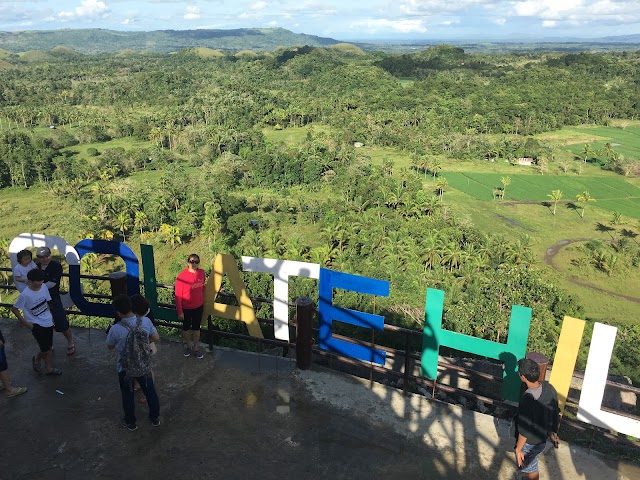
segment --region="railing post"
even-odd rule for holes
[[[313,303],[311,299],[307,297],[302,297],[295,300],[296,312],[296,359],[297,367],[301,370],[307,370],[311,368],[312,360],[312,329]]]
[[[408,371],[410,362],[409,354],[410,346],[410,339],[409,334],[405,331],[405,353],[404,372],[403,389],[403,393],[406,394],[408,389],[408,377],[409,375]]]
[[[111,290],[112,299],[119,295],[128,293],[127,288],[127,276],[126,272],[118,271],[120,272],[113,272],[109,274],[109,279]],[[115,314],[115,321],[118,321],[118,317]]]
[[[207,318],[208,326],[208,335],[209,351],[213,353],[213,341],[212,326],[212,322],[210,314]]]
[[[119,295],[128,293],[127,288],[127,276],[126,272],[120,272],[114,272],[109,274],[109,278],[111,289],[112,297],[114,298]]]

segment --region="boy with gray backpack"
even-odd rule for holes
[[[118,321],[109,331],[106,344],[110,351],[116,349],[117,355],[116,368],[118,372],[124,416],[121,424],[130,431],[137,430],[135,411],[134,388],[134,379],[138,382],[147,400],[149,408],[149,418],[153,426],[160,426],[160,420],[159,401],[151,373],[150,344],[159,341],[159,335],[156,329],[149,319],[145,317],[137,317],[132,311],[131,299],[126,295],[119,295],[114,298],[113,303]]]

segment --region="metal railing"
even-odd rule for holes
[[[395,371],[389,368],[347,357],[337,353],[319,349],[314,345],[312,349],[316,359],[325,359],[329,368],[349,369],[349,373],[368,379],[373,387],[375,374],[387,379],[402,379],[402,393],[408,393],[412,383],[417,387],[429,388],[431,396],[435,398],[437,390],[450,395],[457,395],[474,401],[501,408],[508,415],[515,413],[517,405],[512,402],[479,394],[414,374],[417,368],[419,371],[421,357],[411,346],[414,339],[419,338],[421,343],[422,331],[385,324],[384,331],[404,336],[404,349],[399,349],[375,343],[375,332],[372,328],[370,341],[353,338],[334,333],[333,337],[346,342],[363,345],[386,352],[388,358],[401,362],[403,371]],[[272,338],[259,338],[244,334],[220,330],[215,328],[209,316],[207,328],[202,330],[212,351],[216,337],[240,340],[255,343],[258,353],[264,352],[263,345],[283,347],[284,351],[288,352],[296,348],[295,342],[289,342]],[[502,377],[461,366],[440,359],[438,366],[438,373],[456,372],[466,379],[475,378],[485,382],[495,383],[497,391],[502,383]],[[615,389],[640,395],[640,388],[609,381],[605,384]],[[156,325],[181,330],[181,323],[155,319]],[[624,437],[607,434],[611,439],[633,447],[638,445]],[[563,418],[562,423],[570,425],[578,430],[585,430],[584,424]],[[84,297],[111,301],[111,295],[91,294],[85,293]],[[92,275],[79,275],[83,279],[109,281],[108,277]],[[251,297],[252,301],[258,303],[273,303],[272,299],[261,297]],[[274,319],[258,318],[259,324],[267,326],[274,326]],[[603,408],[614,413],[636,419],[640,418],[634,415],[616,410]],[[573,397],[567,397],[567,404],[577,407],[579,400]],[[221,291],[218,295],[235,300],[235,295]],[[67,313],[75,315],[87,315],[80,311],[69,309]],[[0,289],[16,290],[14,285],[0,285]],[[157,288],[173,290],[173,286],[157,284]],[[158,303],[160,307],[175,308],[174,304]],[[592,426],[594,430],[598,430],[607,436],[606,431]],[[11,304],[0,303],[0,307],[11,307]],[[582,374],[575,372],[574,377],[583,378]],[[0,271],[12,271],[8,268],[0,267]],[[313,332],[317,335],[318,329],[314,327]],[[333,362],[339,362],[338,367]],[[291,308],[296,306],[290,303]]]

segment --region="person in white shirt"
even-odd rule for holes
[[[24,249],[17,253],[17,259],[18,263],[13,267],[13,278],[17,289],[20,293],[27,288],[27,275],[29,271],[37,267],[33,260],[32,253],[28,250]]]
[[[40,351],[32,357],[33,370],[39,373],[43,373],[40,362],[44,361],[46,375],[59,375],[63,373],[58,369],[53,367],[51,351],[53,343],[53,318],[47,302],[52,299],[47,288],[44,284],[44,274],[41,270],[36,268],[27,273],[28,287],[21,293],[11,309],[19,321],[31,331],[39,346]]]

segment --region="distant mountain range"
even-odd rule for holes
[[[622,43],[627,43],[640,44],[640,34],[631,34],[629,35],[613,36],[609,36],[598,39],[603,42]]]
[[[282,28],[252,28],[248,29],[218,30],[164,30],[145,32],[132,32],[97,29],[29,30],[13,32],[0,32],[0,48],[13,53],[18,53],[33,50],[50,50],[56,47],[64,46],[84,54],[109,53],[124,50],[143,50],[164,53],[170,53],[187,48],[204,47],[215,49],[237,51],[241,50],[270,51],[279,46],[291,47],[300,45],[319,46],[328,46],[340,43],[336,40],[312,35],[298,34]]]
[[[188,48],[204,47],[217,50],[238,51],[246,50],[259,51],[271,51],[280,46],[287,47],[306,45],[318,47],[335,45],[342,42],[336,39],[304,34],[298,34],[282,28],[248,28],[234,29],[163,30],[143,32],[121,31],[97,29],[28,30],[13,32],[0,32],[0,49],[13,53],[32,51],[48,51],[56,48],[72,49],[77,52],[86,54],[107,53],[123,51],[148,51],[162,53],[176,52]],[[640,49],[640,34],[596,38],[537,38],[514,34],[513,39],[453,40],[436,39],[414,40],[388,40],[352,42],[365,50],[412,51],[417,48],[446,43],[458,46],[471,51],[507,51],[562,50],[570,51]]]

